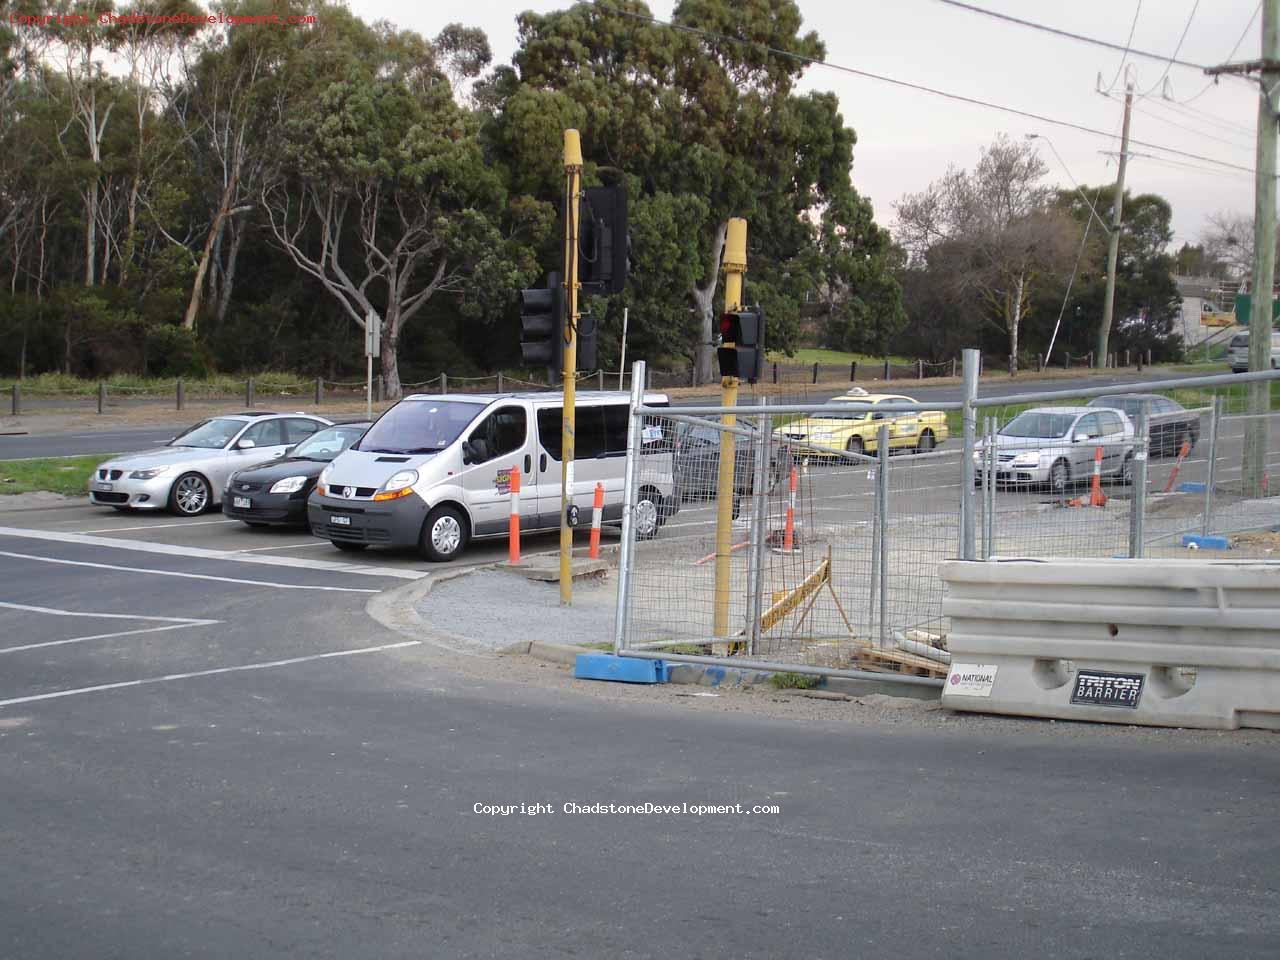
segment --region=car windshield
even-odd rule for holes
[[[1231,347],[1236,348],[1247,347],[1249,344],[1249,338],[1247,334],[1243,334],[1233,337],[1230,343]]]
[[[326,462],[332,460],[361,437],[367,428],[363,423],[354,425],[339,425],[318,431],[295,448],[291,455],[295,459],[303,459]]]
[[[406,400],[396,405],[386,412],[351,449],[377,453],[406,454],[421,454],[438,452],[456,440],[462,432],[486,407],[480,403],[433,400]]]
[[[1144,402],[1143,398],[1135,397],[1113,397],[1099,397],[1089,402],[1089,407],[1098,407],[1121,410],[1129,415],[1134,416],[1141,412]],[[1146,401],[1150,411],[1154,412],[1156,408],[1154,402]]]
[[[199,423],[173,439],[169,445],[210,449],[223,449],[245,425],[244,421],[226,418],[214,418]]]
[[[1075,419],[1075,414],[1052,413],[1033,411],[1026,411],[1019,414],[999,431],[1000,435],[1012,437],[1029,438],[1057,438],[1066,435]]]
[[[863,402],[846,404],[842,401],[836,399],[835,403],[840,403],[848,409],[837,412],[824,412],[818,415],[815,419],[856,420],[863,420],[871,409],[871,405]]]

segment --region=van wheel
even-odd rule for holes
[[[1119,477],[1119,482],[1123,485],[1127,486],[1132,485],[1134,479],[1133,470],[1134,458],[1131,452],[1124,457]]]
[[[646,540],[654,538],[666,518],[661,494],[654,487],[645,487],[640,490],[638,498],[633,508],[633,526],[637,540]]]
[[[917,453],[927,453],[933,450],[935,446],[935,440],[934,435],[931,430],[926,430],[921,433],[916,446]]]
[[[423,526],[420,538],[420,551],[424,558],[432,562],[449,562],[456,558],[464,549],[469,538],[466,520],[457,509],[443,504],[430,512]]]
[[[846,444],[846,452],[853,454],[864,455],[864,443],[861,438],[856,436],[849,439]]]

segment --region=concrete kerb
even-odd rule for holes
[[[504,561],[431,575],[374,596],[366,603],[366,611],[379,623],[406,636],[450,652],[462,652],[474,656],[526,656],[546,662],[572,667],[580,653],[599,652],[596,648],[540,641],[522,641],[494,650],[479,651],[471,641],[428,626],[417,612],[417,605],[437,586],[478,572],[503,569]],[[710,665],[681,663],[670,665],[669,683],[715,688],[719,687],[742,688],[769,687],[773,672]],[[827,677],[812,691],[852,697],[876,694],[901,698],[937,700],[941,693],[935,688],[896,682],[892,679],[875,681]]]

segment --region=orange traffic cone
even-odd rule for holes
[[[1106,507],[1106,498],[1101,489],[1101,464],[1103,457],[1103,446],[1098,446],[1095,451],[1094,463],[1089,505],[1096,507]]]

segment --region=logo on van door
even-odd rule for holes
[[[498,493],[503,494],[509,494],[511,490],[511,467],[499,469],[495,476],[495,488]]]

